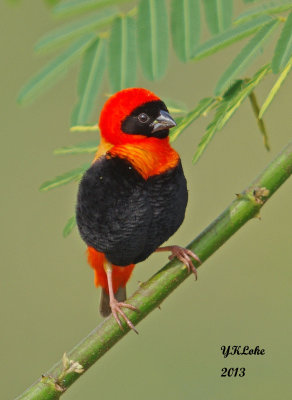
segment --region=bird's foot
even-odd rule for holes
[[[123,311],[122,308],[126,308],[130,309],[134,311],[139,311],[137,308],[132,305],[123,302],[119,302],[115,299],[113,299],[110,303],[111,310],[114,317],[121,329],[122,330],[124,330],[120,319],[119,315],[123,317],[123,318],[127,324],[134,332],[138,334],[138,332],[131,321],[129,319]]]
[[[171,246],[169,246],[158,248],[157,251],[171,251],[171,255],[168,257],[171,261],[174,258],[176,258],[182,262],[188,268],[188,272],[190,273],[192,272],[195,276],[196,281],[197,279],[197,270],[193,263],[191,259],[191,257],[196,260],[199,264],[201,264],[201,260],[200,259],[195,253],[188,249],[175,245]]]

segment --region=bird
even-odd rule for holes
[[[188,199],[187,184],[179,155],[171,146],[169,140],[169,130],[177,125],[164,102],[152,92],[144,88],[127,88],[116,93],[107,99],[101,111],[99,119],[100,142],[92,164],[80,180],[77,197],[76,212],[76,220],[80,235],[87,246],[88,263],[93,268],[95,275],[95,286],[101,286],[100,314],[105,317],[112,313],[119,326],[123,330],[122,319],[133,330],[138,333],[134,325],[126,315],[123,309],[127,308],[139,312],[137,308],[125,302],[126,298],[126,285],[136,264],[142,262],[155,252],[170,251],[169,259],[177,258],[187,266],[189,273],[194,273],[197,280],[197,273],[192,258],[199,262],[199,257],[190,250],[176,245],[162,247],[162,244],[174,234],[183,222]]]

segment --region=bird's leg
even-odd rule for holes
[[[123,327],[121,321],[119,317],[119,314],[123,317],[129,327],[133,330],[138,334],[138,331],[137,331],[132,323],[122,310],[121,307],[132,309],[130,310],[138,311],[138,309],[132,305],[122,302],[118,302],[114,295],[112,279],[112,264],[106,260],[104,266],[104,267],[107,277],[109,291],[110,303],[111,310],[114,317],[121,329],[123,330]]]
[[[193,272],[195,276],[196,281],[197,279],[197,270],[194,265],[191,259],[191,257],[195,259],[197,262],[201,264],[201,261],[197,255],[190,250],[179,246],[174,245],[172,246],[159,247],[156,251],[156,252],[165,251],[169,251],[172,253],[169,257],[170,261],[171,260],[176,257],[178,259],[185,265],[187,266],[189,273]]]

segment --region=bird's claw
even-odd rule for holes
[[[170,250],[172,254],[168,257],[171,261],[174,257],[178,259],[188,268],[188,272],[190,273],[192,272],[195,276],[196,281],[197,279],[197,270],[193,263],[191,259],[191,257],[201,264],[201,260],[199,258],[195,253],[188,249],[178,246],[174,245],[176,246],[171,246],[171,250]]]
[[[122,309],[121,310],[122,307],[130,309],[134,311],[139,311],[137,308],[132,305],[123,302],[119,302],[115,300],[110,303],[111,310],[114,317],[118,324],[122,331],[123,329],[124,331],[121,321],[119,317],[119,313],[121,315],[127,324],[134,332],[138,334],[138,332],[131,321],[130,320],[126,315]]]

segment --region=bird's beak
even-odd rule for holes
[[[161,110],[159,116],[152,122],[150,126],[153,128],[151,132],[152,133],[154,133],[162,130],[169,129],[177,125],[176,124],[176,123],[170,115],[169,113],[163,110]]]

